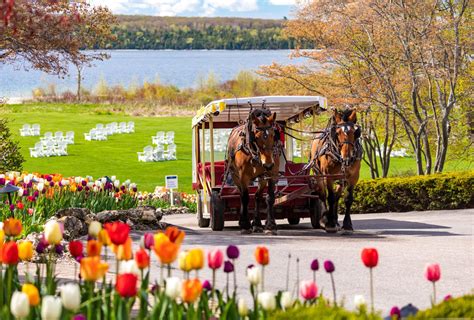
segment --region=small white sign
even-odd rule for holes
[[[178,187],[178,176],[176,175],[167,175],[169,176],[165,176],[165,185],[167,189],[177,189]]]

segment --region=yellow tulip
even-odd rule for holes
[[[204,264],[204,253],[202,249],[198,248],[195,248],[188,251],[188,260],[190,260],[191,268],[194,270],[199,270],[203,268]]]
[[[3,229],[1,229],[0,232],[0,245],[4,243],[4,234],[5,236]]]
[[[96,281],[104,276],[108,269],[108,264],[102,262],[98,256],[92,257],[86,257],[81,259],[81,263],[80,272],[82,278],[86,281]]]
[[[18,244],[18,246],[19,258],[23,261],[29,261],[32,259],[33,255],[33,246],[32,242],[28,241],[23,241]]]
[[[112,243],[111,242],[110,238],[106,229],[101,229],[98,235],[98,239],[104,246],[108,246]]]
[[[58,222],[54,220],[50,220],[45,224],[44,231],[45,238],[48,243],[52,245],[56,245],[60,243],[63,238],[62,232]]]
[[[28,297],[29,302],[30,306],[36,306],[38,305],[40,301],[40,297],[38,289],[32,284],[24,284],[22,287],[22,292],[26,294]]]
[[[192,270],[191,262],[189,258],[189,253],[184,251],[180,253],[178,257],[178,264],[180,269],[186,272],[188,272]]]
[[[125,243],[121,245],[113,245],[112,248],[113,252],[116,254],[116,258],[119,260],[128,260],[132,259],[132,241],[130,237],[128,237]]]

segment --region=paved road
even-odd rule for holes
[[[239,295],[246,297],[251,302],[244,270],[247,265],[254,263],[253,252],[256,245],[266,245],[270,251],[270,265],[265,269],[266,289],[275,292],[286,288],[286,269],[289,253],[300,259],[300,280],[313,279],[309,266],[313,258],[318,258],[321,264],[325,259],[331,259],[337,268],[334,274],[338,300],[344,299],[346,307],[353,308],[353,296],[360,293],[369,299],[368,271],[363,265],[360,259],[360,252],[365,247],[376,247],[379,252],[379,266],[374,270],[375,288],[375,305],[385,316],[393,305],[402,306],[410,302],[422,309],[429,307],[432,288],[430,283],[424,279],[424,268],[426,264],[435,262],[440,264],[442,276],[437,288],[439,299],[448,294],[455,296],[474,292],[474,243],[473,239],[474,217],[474,210],[454,210],[450,211],[415,212],[356,215],[352,218],[356,232],[350,236],[327,234],[323,231],[312,229],[307,218],[299,226],[290,226],[281,222],[278,236],[254,235],[241,235],[235,223],[230,223],[223,232],[213,232],[209,229],[198,229],[194,215],[165,216],[164,221],[181,227],[187,232],[183,248],[200,247],[207,249],[217,247],[224,249],[228,244],[237,244],[241,250],[241,257],[238,261],[237,267],[239,287]],[[320,270],[317,275],[318,286],[326,297],[331,298],[332,294],[329,275]],[[65,263],[58,270],[61,277],[72,277],[72,265]],[[291,263],[290,289],[293,289],[296,281],[296,262],[294,258]],[[158,279],[160,273],[155,259],[151,277]],[[219,288],[225,287],[225,277],[221,272],[217,279]],[[201,278],[210,279],[212,274],[207,269],[200,272]],[[141,233],[134,233],[133,238],[138,239]]]

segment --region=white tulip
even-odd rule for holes
[[[60,287],[61,299],[63,305],[65,309],[72,311],[75,311],[79,309],[81,302],[81,296],[80,289],[78,285],[74,283],[69,283]]]
[[[92,182],[88,182],[87,185],[90,189],[91,188],[94,186],[94,182],[90,181]]]
[[[105,185],[107,181],[108,180],[104,177],[100,179],[101,183]]]
[[[114,187],[118,188],[120,185],[120,181],[119,180],[115,180],[114,183]]]
[[[135,183],[131,183],[130,185],[130,189],[136,188],[137,186],[137,184]]]
[[[18,196],[21,197],[22,197],[24,193],[24,189],[22,188],[20,188],[17,193],[18,193]]]
[[[249,282],[253,285],[258,285],[261,281],[262,277],[262,273],[260,267],[255,266],[251,268],[248,268],[247,271],[247,278]]]
[[[177,277],[170,277],[166,279],[166,281],[165,294],[170,298],[174,300],[175,299],[180,296],[181,292],[181,281],[182,280]]]
[[[63,238],[63,236],[60,225],[59,224],[56,220],[50,220],[45,224],[44,228],[44,232],[45,238],[49,244],[51,244],[55,245],[60,243]]]
[[[60,297],[56,297],[49,295],[43,297],[42,301],[41,312],[41,316],[42,320],[57,320],[60,318],[62,310],[62,305]]]
[[[249,311],[247,305],[246,300],[244,298],[240,298],[238,302],[238,312],[241,317],[245,317],[247,316]]]
[[[19,319],[27,317],[29,315],[30,309],[29,301],[28,297],[25,293],[17,291],[16,290],[13,294],[11,299],[10,310],[13,315],[16,319]]]
[[[26,185],[27,184],[31,181],[31,179],[30,175],[26,175],[23,179],[23,181]]]
[[[0,178],[5,178],[5,174],[0,174]]]
[[[355,295],[354,298],[354,305],[357,307],[361,307],[361,306],[366,304],[366,301],[363,295]]]
[[[13,172],[9,172],[11,173],[8,173],[9,180],[14,180],[15,176]]]
[[[75,177],[74,179],[76,184],[78,184],[82,181],[81,177]]]
[[[135,260],[133,259],[126,261],[121,261],[119,267],[119,274],[130,273],[140,276],[141,273],[140,270],[137,265]]]
[[[276,307],[276,299],[273,293],[269,292],[263,292],[258,294],[258,301],[262,307],[265,311],[270,311],[275,309]]]
[[[294,304],[295,299],[293,298],[291,293],[287,291],[283,292],[282,293],[280,299],[280,303],[283,309],[287,309],[291,308]]]
[[[131,182],[130,179],[127,179],[124,183],[124,184],[127,188],[129,186]]]
[[[111,179],[112,183],[113,182],[116,180],[116,176],[112,176]]]
[[[44,188],[44,184],[45,183],[41,182],[37,184],[37,189],[40,193]]]
[[[98,237],[98,235],[102,229],[102,226],[100,222],[96,221],[92,221],[89,225],[88,230],[88,234],[93,237]]]

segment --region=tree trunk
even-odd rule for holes
[[[81,86],[82,76],[82,72],[81,68],[77,65],[76,64],[77,72],[77,92],[76,94],[77,102],[80,102],[81,100]]]

